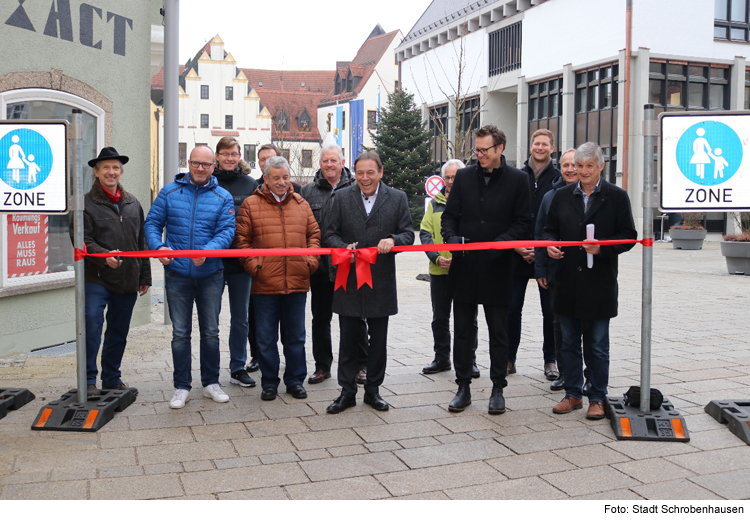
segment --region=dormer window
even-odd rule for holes
[[[283,108],[276,114],[276,125],[277,131],[285,132],[289,132],[289,116]]]
[[[337,95],[342,93],[343,91],[343,81],[339,73],[336,74],[335,83],[335,94]]]
[[[346,83],[346,91],[349,92],[353,91],[353,75],[350,69],[348,72]]]
[[[304,108],[297,119],[298,128],[300,132],[311,132],[311,118],[309,113]]]

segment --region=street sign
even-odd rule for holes
[[[67,122],[58,120],[40,121],[14,120],[0,122],[0,213],[28,213],[67,214],[68,176]]]
[[[661,139],[660,146],[660,210],[665,211],[687,212],[732,211],[750,211],[750,150],[744,144],[750,133],[750,113],[735,111],[714,112],[695,112],[661,113],[660,118]]]
[[[438,175],[434,175],[429,177],[426,181],[425,186],[427,194],[431,197],[436,196],[444,187],[444,182],[442,178]]]

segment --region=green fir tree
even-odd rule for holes
[[[376,149],[381,158],[384,168],[384,181],[390,186],[403,191],[407,194],[414,227],[418,228],[424,213],[425,182],[428,177],[434,174],[437,166],[432,160],[431,151],[432,136],[422,120],[421,111],[415,107],[414,96],[403,90],[397,90],[388,95],[387,105],[380,109],[378,129],[370,133],[376,145]]]

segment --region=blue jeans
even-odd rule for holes
[[[259,354],[258,361],[261,373],[261,388],[278,388],[280,382],[279,373],[280,360],[278,351],[279,327],[282,327],[281,338],[285,360],[284,382],[287,387],[302,384],[307,376],[307,368],[305,354],[305,318],[306,292],[288,294],[268,295],[258,294],[253,297],[256,325],[256,334]]]
[[[594,319],[585,321],[571,317],[558,314],[562,335],[562,344],[561,355],[563,359],[562,366],[566,395],[582,399],[583,371],[583,362],[584,356],[582,352],[581,340],[588,338],[590,350],[585,358],[589,381],[591,385],[588,394],[589,401],[604,402],[607,392],[609,365],[609,319]],[[588,336],[584,336],[585,323],[588,323]]]
[[[229,339],[230,361],[229,366],[232,373],[244,370],[247,357],[248,315],[248,309],[252,279],[250,275],[244,272],[229,274],[224,272],[224,280],[228,290],[230,313],[230,326]]]
[[[103,385],[114,386],[121,383],[121,377],[120,366],[126,345],[133,308],[137,298],[137,293],[118,293],[110,290],[99,284],[86,282],[85,287],[86,360],[87,374],[87,384],[96,384],[98,371],[96,361],[100,346],[104,321],[104,311],[107,307],[107,326],[105,334],[101,360],[102,370],[101,378]]]
[[[165,268],[165,287],[168,299],[169,313],[173,323],[172,353],[174,368],[173,380],[175,389],[190,390],[192,381],[191,368],[191,340],[193,305],[196,305],[200,332],[200,362],[202,387],[218,383],[220,359],[219,350],[219,318],[223,288],[223,270],[202,279],[190,279]]]

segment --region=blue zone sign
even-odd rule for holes
[[[0,213],[30,213],[63,214],[67,212],[68,181],[67,172],[67,134],[66,123],[61,121],[40,122],[22,121],[0,121]]]
[[[750,113],[741,112],[703,113],[661,113],[660,185],[661,211],[750,211]]]

